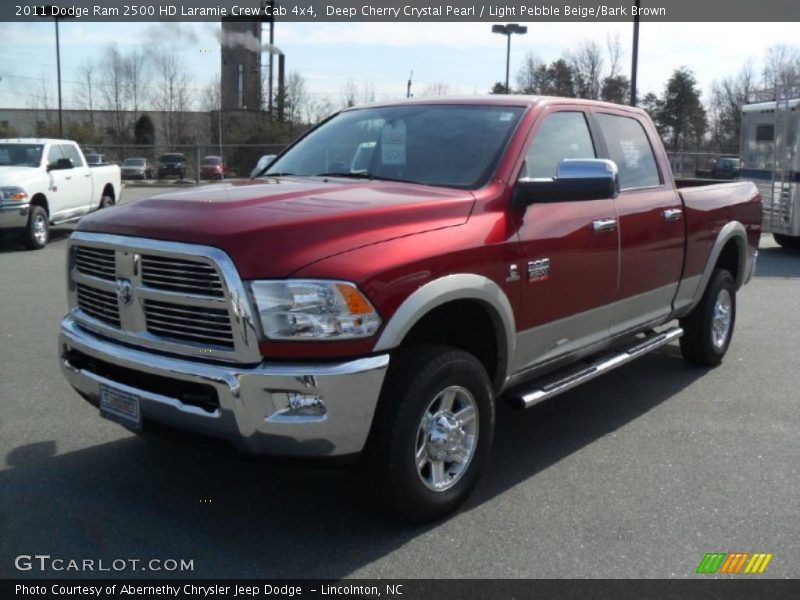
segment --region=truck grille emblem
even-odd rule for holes
[[[131,304],[133,297],[132,286],[130,281],[126,279],[116,279],[116,287],[117,295],[120,305],[125,306]]]

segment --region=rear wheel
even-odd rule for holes
[[[49,239],[49,222],[47,213],[43,207],[34,205],[30,207],[28,223],[22,235],[22,242],[25,247],[32,250],[40,249],[45,247]]]
[[[777,244],[784,248],[791,249],[800,249],[800,237],[784,235],[785,234],[773,234],[773,238]]]
[[[101,198],[98,208],[98,210],[110,207],[114,205],[114,200],[111,196],[105,195]]]
[[[423,345],[399,350],[393,358],[368,444],[366,456],[372,477],[387,506],[393,513],[413,522],[425,522],[441,517],[456,509],[471,493],[489,456],[494,430],[494,402],[489,379],[481,363],[469,353],[448,347]]]
[[[735,285],[733,277],[729,271],[724,269],[715,270],[700,302],[688,316],[679,321],[684,333],[680,340],[680,348],[685,359],[690,363],[702,366],[715,366],[720,364],[729,347],[735,325],[736,307]]]

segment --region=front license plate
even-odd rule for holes
[[[141,431],[142,423],[139,397],[101,384],[100,389],[100,415],[114,421],[134,431]]]

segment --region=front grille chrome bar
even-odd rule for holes
[[[71,236],[68,254],[68,295],[72,315],[80,325],[103,336],[126,344],[173,354],[252,365],[262,360],[258,346],[260,331],[246,289],[231,259],[221,250],[206,246],[106,234],[76,232]]]

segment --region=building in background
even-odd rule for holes
[[[221,105],[223,111],[245,110],[252,111],[260,111],[262,107],[261,54],[261,44],[262,22],[256,19],[247,21],[223,19],[221,26]]]

